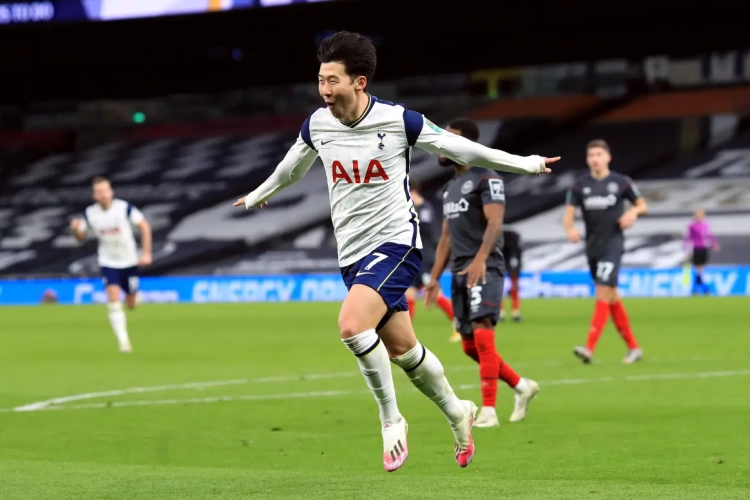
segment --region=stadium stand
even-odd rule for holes
[[[750,124],[744,117],[750,104],[750,88],[739,87],[675,93],[645,97],[607,115],[583,130],[566,136],[569,148],[576,148],[581,167],[570,172],[585,172],[584,147],[587,140],[597,137],[606,139],[613,148],[613,169],[632,175],[650,205],[649,215],[629,230],[624,265],[634,267],[672,267],[681,263],[684,258],[682,236],[692,212],[698,208],[706,209],[713,229],[721,241],[722,251],[711,258],[714,264],[748,264],[750,260],[747,251],[750,241],[744,223],[750,216],[750,199],[747,195],[750,182]],[[565,241],[560,225],[562,214],[562,189],[551,188],[545,195],[556,203],[554,208],[523,219],[515,226],[523,235],[528,248],[524,259],[528,269],[584,269],[586,264],[581,249]],[[536,202],[538,207],[543,194],[525,193],[523,197],[515,197],[513,203],[527,207]]]
[[[0,197],[0,275],[95,275],[94,242],[79,246],[68,232],[68,221],[90,203],[90,179],[97,174],[111,177],[118,195],[138,205],[153,223],[155,244],[154,264],[144,274],[210,274],[328,272],[337,270],[325,179],[320,168],[313,168],[306,178],[274,199],[267,210],[248,213],[231,209],[232,201],[256,186],[269,174],[294,139],[305,113],[252,119],[232,118],[206,123],[180,123],[137,127],[120,134],[122,141],[109,142],[78,152],[72,151],[71,135],[53,132],[0,136],[2,159]],[[657,201],[675,191],[666,188],[716,156],[728,162],[701,185],[719,182],[730,171],[747,176],[742,147],[748,144],[743,117],[750,104],[750,88],[742,86],[644,95],[632,94],[607,98],[579,94],[490,101],[470,109],[469,98],[447,105],[436,96],[424,96],[424,82],[403,83],[400,92],[415,100],[432,119],[441,120],[464,113],[479,122],[482,143],[522,154],[560,154],[563,158],[553,176],[531,177],[505,176],[508,201],[506,220],[520,230],[530,252],[526,260],[529,268],[583,268],[580,251],[562,255],[559,263],[549,257],[550,245],[560,245],[559,210],[565,192],[577,175],[586,171],[584,152],[587,141],[602,137],[613,147],[613,168],[636,178],[652,204],[652,216],[638,225],[638,239],[631,239],[626,264],[638,264],[654,252],[666,254],[660,265],[673,265],[677,260],[680,232],[690,208],[676,209],[674,199],[662,205]],[[437,192],[451,174],[425,153],[417,149],[413,155],[412,179],[419,181],[428,199],[439,205]],[[730,239],[726,251],[717,256],[716,263],[742,260]],[[749,209],[739,196],[727,216],[739,216]],[[748,243],[745,236],[729,234],[739,250]],[[448,84],[451,90],[465,87],[466,80],[457,77]],[[669,225],[656,222],[661,213],[673,218]],[[385,94],[397,92],[383,84]]]

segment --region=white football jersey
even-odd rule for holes
[[[98,240],[98,262],[101,267],[120,269],[136,266],[138,262],[138,251],[132,225],[138,225],[144,218],[143,214],[135,207],[128,202],[115,198],[110,206],[106,211],[97,203],[88,206],[84,212],[84,223],[80,228],[94,234]]]
[[[284,188],[304,176],[319,155],[327,175],[333,225],[338,248],[339,265],[344,267],[359,261],[384,243],[395,243],[423,248],[418,228],[419,221],[409,190],[409,172],[411,147],[416,146],[431,153],[440,153],[460,163],[519,173],[538,173],[545,166],[540,156],[521,157],[483,146],[439,128],[421,114],[399,105],[371,96],[368,107],[357,122],[346,124],[334,117],[327,108],[318,109],[304,122],[297,140],[275,171],[263,184],[245,198],[246,209],[256,207]]]
[[[329,191],[332,220],[338,247],[340,266],[347,266],[367,256],[378,247],[387,242],[422,248],[422,244],[418,229],[418,216],[410,195],[408,182],[410,149],[414,142],[409,140],[404,107],[371,98],[369,107],[358,121],[350,125],[345,125],[324,108],[313,113],[305,123],[301,135],[307,145],[316,150],[325,168]],[[416,134],[421,131],[422,118],[419,114],[419,129]]]

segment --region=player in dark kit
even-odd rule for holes
[[[419,220],[419,231],[422,239],[423,251],[422,269],[415,277],[414,282],[406,291],[406,297],[410,315],[413,319],[415,312],[417,295],[429,281],[429,274],[433,266],[435,251],[437,244],[437,236],[432,224],[435,219],[435,212],[431,203],[425,200],[416,184],[411,183],[410,192]],[[441,293],[437,298],[437,304],[448,318],[452,325],[454,321],[453,307],[451,301]],[[461,340],[460,334],[454,331],[450,339],[453,343]]]
[[[507,272],[511,282],[511,287],[509,292],[512,302],[512,317],[513,321],[517,322],[521,321],[520,304],[519,283],[522,261],[522,252],[520,242],[520,234],[516,231],[509,229],[505,229],[503,233],[503,246],[502,251],[507,268]],[[503,300],[501,305],[500,318],[501,321],[505,319],[505,300]]]
[[[610,171],[609,166],[611,159],[609,147],[604,140],[592,140],[587,146],[587,162],[590,168],[590,173],[578,179],[572,188],[568,191],[563,226],[570,241],[576,243],[580,241],[580,233],[573,227],[576,208],[581,208],[586,231],[586,252],[591,274],[596,286],[596,306],[591,322],[586,346],[574,347],[574,354],[586,364],[591,363],[596,345],[610,314],[618,331],[628,347],[628,352],[622,363],[630,364],[640,360],[643,354],[631,330],[629,319],[618,292],[618,278],[624,247],[624,237],[623,230],[633,225],[638,217],[647,213],[647,205],[632,180],[627,176]],[[633,205],[625,211],[624,203],[625,199]]]
[[[483,168],[460,165],[443,156],[438,159],[443,167],[455,167],[456,175],[443,189],[443,228],[429,282],[426,287],[425,301],[428,307],[436,301],[440,288],[438,282],[451,257],[453,262],[451,291],[456,330],[461,334],[464,353],[479,363],[483,404],[481,412],[474,425],[478,427],[491,427],[499,425],[496,409],[497,380],[501,379],[515,390],[515,405],[509,421],[515,422],[525,418],[528,405],[540,390],[537,382],[520,377],[500,356],[496,350],[494,329],[498,321],[504,286],[504,261],[502,251],[502,227],[505,208],[505,197],[503,180],[496,172]],[[469,119],[456,119],[449,125],[447,130],[476,142],[479,136],[477,125]]]

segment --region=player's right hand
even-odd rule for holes
[[[576,243],[580,242],[581,236],[580,238],[580,233],[575,229],[573,229],[567,232],[567,236],[570,242],[575,243]]]
[[[441,289],[437,280],[431,279],[425,287],[424,301],[426,308],[431,309],[435,305]]]
[[[76,232],[80,226],[81,220],[80,218],[73,218],[70,223],[70,227],[72,231]]]

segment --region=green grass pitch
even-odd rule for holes
[[[401,409],[410,423],[410,456],[403,469],[389,475],[382,468],[377,408],[336,330],[338,304],[145,305],[127,316],[135,353],[119,354],[103,306],[0,308],[0,499],[153,500],[253,499],[593,499],[747,499],[750,494],[750,300],[746,298],[627,299],[633,329],[645,352],[645,361],[629,367],[619,363],[626,350],[611,324],[604,332],[594,365],[584,366],[571,355],[572,347],[586,340],[592,300],[529,300],[523,303],[525,322],[498,326],[498,346],[505,359],[523,375],[540,381],[542,390],[523,423],[507,423],[512,406],[512,391],[500,386],[498,409],[504,422],[496,429],[474,429],[477,452],[469,469],[456,467],[451,434],[444,417],[394,368]],[[458,394],[481,404],[477,368],[448,337],[452,329],[440,311],[419,310],[415,322],[419,338],[440,357]]]

